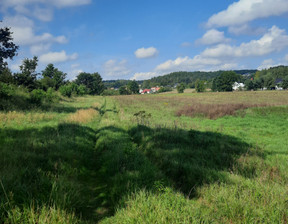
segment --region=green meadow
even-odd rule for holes
[[[0,223],[169,223],[288,223],[288,91],[247,91],[225,93],[197,93],[114,96],[90,96],[62,99],[59,103],[44,107],[6,111],[0,112]]]

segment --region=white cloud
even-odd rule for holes
[[[132,80],[145,80],[158,76],[162,75],[161,74],[156,72],[145,72],[147,73],[143,72],[145,73],[136,73],[129,79]]]
[[[288,12],[288,7],[287,0],[241,0],[233,3],[225,10],[211,16],[207,22],[207,26],[210,27],[216,26],[217,27],[232,26],[241,25],[259,18],[264,18],[272,16],[278,16],[284,13]]]
[[[50,1],[44,0],[2,0],[1,7],[1,8],[5,9],[9,8],[13,8],[18,7],[18,10],[20,6],[25,6],[41,4],[41,5],[52,6],[61,8],[66,7],[70,7],[84,5],[90,4],[93,1],[91,0],[80,0],[82,1],[76,0],[48,0]]]
[[[272,59],[267,59],[263,61],[261,65],[256,69],[260,70],[267,69],[271,67],[274,67],[280,65],[278,62],[278,64]]]
[[[224,32],[219,31],[215,29],[211,29],[206,32],[201,39],[196,40],[196,42],[197,44],[210,45],[221,43],[225,43],[230,41],[230,39],[226,38],[225,39]]]
[[[157,49],[153,47],[148,47],[150,48],[141,48],[137,49],[134,53],[137,58],[149,58],[157,56],[158,54],[159,53]]]
[[[215,47],[211,48],[207,48],[201,55],[205,57],[238,57],[257,56],[261,56],[266,55],[270,53],[280,51],[288,47],[288,37],[285,32],[285,30],[280,29],[276,26],[274,26],[258,40],[253,40],[247,43],[243,43],[239,46],[233,46],[225,44],[220,44]]]
[[[104,75],[110,77],[117,77],[127,75],[132,72],[128,69],[127,62],[126,60],[119,61],[119,62],[116,60],[108,60],[108,61],[104,63],[103,68]]]
[[[11,30],[13,33],[14,42],[18,45],[25,46],[30,46],[30,50],[32,54],[39,54],[49,50],[52,44],[54,43],[63,44],[68,42],[67,38],[64,36],[56,36],[56,37],[49,33],[43,33],[39,35],[35,34],[34,28],[35,30],[34,22],[26,17],[25,16],[17,15],[18,16],[10,17],[4,17],[3,21],[3,25],[6,26],[11,27]]]
[[[90,4],[93,0],[1,0],[0,9],[1,12],[7,13],[10,8],[14,9],[17,14],[25,15],[31,17],[31,16],[36,18],[42,21],[51,21],[53,17],[53,8],[59,8],[72,7]]]
[[[39,62],[43,63],[44,64],[53,63],[66,62],[64,61],[76,60],[78,57],[77,53],[75,53],[71,55],[67,55],[65,51],[63,50],[59,52],[50,52],[46,54],[41,55],[39,58]]]
[[[221,61],[217,59],[213,58],[206,58],[199,55],[198,55],[193,58],[185,57],[178,57],[177,59],[173,60],[169,60],[159,65],[155,68],[155,71],[160,72],[164,72],[183,71],[193,71],[203,69],[209,67],[217,66],[221,64]]]
[[[246,34],[249,35],[260,35],[265,33],[267,31],[263,28],[259,28],[251,27],[247,24],[243,24],[245,25],[237,26],[232,26],[228,28],[228,31],[231,33],[235,35],[242,35]]]

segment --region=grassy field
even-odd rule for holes
[[[21,110],[0,112],[0,223],[171,223],[288,223],[288,95],[288,91],[260,91],[256,92],[165,94],[105,97],[82,97],[66,100],[45,109]]]

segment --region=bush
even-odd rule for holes
[[[107,89],[103,91],[101,95],[105,96],[120,95],[119,90],[109,89]]]
[[[195,84],[195,88],[197,92],[204,92],[206,88],[205,86],[205,82],[206,81],[197,79]]]
[[[30,94],[30,103],[34,104],[38,106],[42,105],[42,104],[46,97],[46,92],[40,89],[34,89]]]
[[[76,92],[77,90],[77,95],[82,96],[88,93],[88,90],[86,86],[82,84],[78,86],[77,85],[77,89]]]
[[[160,87],[159,91],[157,92],[159,93],[172,91],[172,88],[170,87]]]
[[[182,83],[178,85],[177,84],[177,89],[178,93],[183,93],[185,89],[185,85]]]
[[[2,98],[6,99],[10,97],[13,93],[13,90],[12,86],[9,85],[5,83],[0,82],[0,98]]]
[[[70,98],[71,97],[73,92],[73,88],[72,84],[66,84],[68,85],[61,86],[59,89],[59,90],[61,94],[62,95]]]

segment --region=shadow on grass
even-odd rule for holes
[[[74,124],[61,124],[56,127],[47,127],[40,129],[27,129],[23,130],[5,129],[0,130],[0,175],[5,191],[0,190],[0,210],[4,217],[12,206],[29,207],[31,203],[39,205],[55,205],[60,208],[69,211],[74,211],[77,216],[89,222],[94,223],[107,216],[114,214],[116,208],[124,203],[126,196],[139,189],[155,191],[162,187],[169,186],[189,197],[195,196],[196,188],[204,184],[228,180],[224,171],[230,171],[238,158],[249,151],[249,145],[236,138],[211,132],[200,132],[192,130],[188,131],[163,128],[155,129],[143,126],[138,126],[128,130],[111,126],[95,131],[91,128]]]

